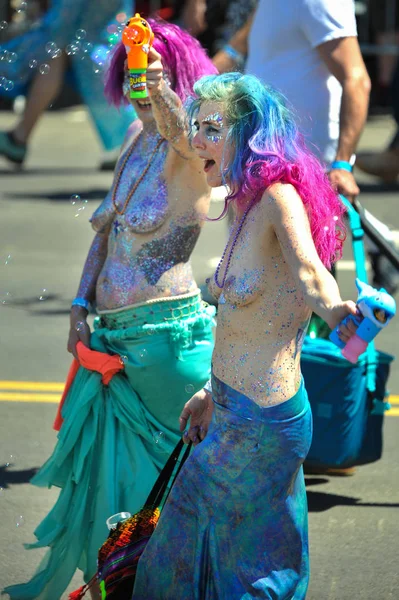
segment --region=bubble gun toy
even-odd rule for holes
[[[147,97],[146,72],[148,65],[148,53],[152,45],[154,39],[154,35],[148,22],[142,18],[138,12],[134,17],[130,18],[127,22],[122,33],[122,41],[126,49],[128,66],[130,78],[130,97],[134,99]]]
[[[377,290],[356,278],[356,284],[359,294],[357,301],[357,306],[360,313],[358,317],[351,315],[345,318],[341,325],[347,323],[350,318],[358,325],[357,332],[345,343],[338,337],[339,325],[334,329],[329,336],[331,341],[340,348],[342,349],[342,355],[349,361],[353,363],[357,362],[358,358],[366,349],[368,345],[396,314],[396,304],[394,298],[383,289]]]

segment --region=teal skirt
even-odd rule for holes
[[[50,547],[36,574],[28,583],[8,587],[5,591],[13,599],[59,600],[78,567],[83,571],[85,582],[89,581],[97,570],[97,554],[108,533],[106,521],[109,516],[125,510],[133,514],[141,508],[160,470],[179,439],[179,416],[184,404],[209,378],[213,344],[214,308],[202,303],[199,293],[177,299],[155,301],[97,317],[91,340],[91,349],[124,356],[125,370],[113,377],[108,386],[102,384],[100,374],[80,368],[67,396],[62,413],[64,419],[53,454],[31,481],[39,487],[59,486],[61,490],[58,501],[35,531],[38,541],[27,548]]]
[[[211,425],[204,441],[197,445],[184,465],[173,487],[156,528],[139,562],[132,600],[305,600],[309,574],[307,508],[306,493],[302,465],[310,446],[312,430],[311,410],[303,383],[291,399],[270,407],[262,407],[213,376],[212,387],[214,407]]]

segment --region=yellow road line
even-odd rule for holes
[[[65,383],[51,382],[43,382],[21,381],[10,381],[6,380],[2,381],[0,379],[0,390],[20,390],[33,391],[62,392],[64,388]]]
[[[48,393],[47,394],[33,393],[6,392],[5,392],[0,392],[0,401],[21,402],[34,402],[57,403],[60,401],[61,395]]]
[[[59,403],[64,387],[64,383],[56,382],[12,381],[8,380],[0,380],[0,401],[19,402],[32,402],[55,403]],[[399,395],[390,395],[386,400],[391,404],[392,408],[384,414],[388,416],[399,417]],[[39,392],[48,392],[46,393],[37,393]]]

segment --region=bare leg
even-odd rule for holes
[[[67,62],[67,57],[64,52],[60,57],[52,60],[50,64],[50,72],[46,75],[42,75],[38,73],[34,79],[29,91],[23,116],[12,132],[15,140],[20,143],[26,143],[30,135],[38,120],[46,109],[57,96],[60,91]]]

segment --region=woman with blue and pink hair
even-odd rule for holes
[[[302,465],[310,446],[312,429],[311,412],[300,369],[301,348],[312,311],[318,313],[333,329],[349,314],[356,314],[355,303],[341,299],[336,282],[327,269],[340,257],[344,237],[342,205],[323,172],[323,168],[306,147],[283,97],[253,76],[229,73],[202,78],[193,88],[197,96],[191,107],[195,131],[192,143],[212,187],[226,184],[230,191],[225,203],[234,207],[236,218],[226,248],[209,286],[219,302],[217,334],[212,361],[211,393],[206,388],[189,399],[179,419],[182,432],[190,420],[184,439],[197,446],[181,470],[155,530],[139,563],[133,596],[134,600],[189,600],[304,600],[309,576],[306,493]],[[354,329],[341,326],[341,339],[348,339]]]
[[[68,348],[81,364],[65,398],[61,413],[63,419],[55,451],[32,481],[39,486],[59,486],[61,490],[57,503],[36,531],[38,540],[34,547],[51,546],[33,579],[26,584],[8,587],[6,591],[12,598],[59,600],[77,568],[82,570],[86,583],[96,574],[98,550],[107,537],[106,519],[125,510],[134,513],[140,509],[166,460],[179,438],[178,418],[185,402],[209,380],[213,342],[214,308],[203,303],[191,269],[190,259],[209,208],[210,192],[201,161],[190,145],[190,130],[183,104],[192,91],[195,80],[207,73],[215,73],[215,68],[197,41],[176,26],[148,19],[156,38],[148,54],[149,64],[147,74],[148,97],[132,101],[138,116],[127,133],[110,192],[93,215],[91,221],[95,236],[86,261],[76,297],[72,304]],[[105,93],[113,104],[119,105],[130,100],[125,47],[119,43],[112,57],[105,86]],[[119,356],[124,369],[104,384],[100,374],[86,366],[81,344],[107,356]],[[95,304],[97,315],[92,334],[87,321],[89,303]],[[102,597],[94,580],[90,590],[93,598]],[[86,588],[72,596],[81,597]]]

